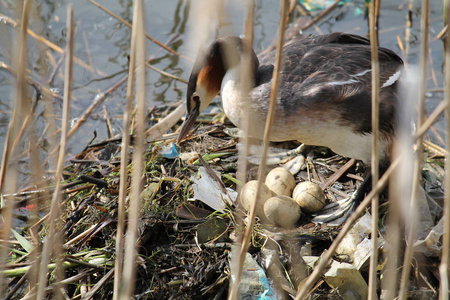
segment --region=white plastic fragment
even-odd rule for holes
[[[372,254],[373,249],[371,240],[367,238],[364,238],[357,246],[353,256],[352,263],[355,267],[356,269],[360,270],[366,267],[370,258]]]
[[[245,261],[244,261],[241,278],[239,285],[238,297],[241,299],[276,300],[278,298],[271,286],[271,282],[267,277],[265,272],[258,264],[249,253],[246,253]],[[238,255],[238,248],[232,247],[231,255]],[[235,280],[232,275],[232,281],[236,281]]]
[[[368,293],[368,287],[366,282],[359,271],[351,264],[333,261],[330,268],[324,275],[324,279],[327,284],[332,288],[336,288],[343,299],[350,300],[354,300],[367,299]]]
[[[198,179],[193,177],[192,179],[194,182],[193,186],[194,194],[194,198],[199,200],[206,204],[215,210],[222,211],[226,208],[227,205],[234,203],[237,197],[237,192],[230,188],[226,188],[227,193],[223,193],[220,188],[218,183],[209,175],[204,167],[199,167],[200,178]],[[220,179],[220,173],[216,172],[216,173]]]
[[[302,257],[304,261],[309,267],[313,269],[315,266],[320,257],[318,256],[312,256],[304,255],[306,256],[302,256]]]
[[[433,227],[427,236],[424,240],[420,240],[415,243],[415,250],[422,252],[427,256],[432,257],[439,257],[443,254],[441,253],[442,247],[440,240],[444,232],[444,218],[442,217],[436,226]]]
[[[353,255],[356,250],[358,244],[371,233],[371,217],[368,212],[360,218],[344,238],[338,247],[336,253],[340,254],[344,254],[349,256],[353,259]]]

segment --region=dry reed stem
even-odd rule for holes
[[[120,299],[125,296],[126,290],[126,282],[124,282],[123,273],[124,268],[123,264],[124,260],[125,235],[125,219],[126,215],[125,208],[128,183],[128,167],[130,140],[131,118],[134,89],[136,58],[136,26],[133,26],[132,29],[129,67],[127,91],[126,95],[127,101],[127,106],[124,112],[123,119],[123,128],[124,134],[122,138],[121,153],[120,175],[119,198],[118,217],[116,239],[116,255],[114,277],[114,290],[113,299]],[[136,14],[137,4],[135,3],[133,18],[137,17]],[[130,242],[134,243],[134,239]]]
[[[178,122],[185,113],[186,112],[186,108],[184,102],[182,103],[184,104],[179,105],[175,110],[162,119],[158,121],[158,123],[153,126],[145,132],[145,134],[146,138],[152,141],[157,139],[159,138]]]
[[[372,126],[372,144],[371,163],[372,187],[376,186],[379,179],[379,104],[380,82],[379,80],[380,72],[378,56],[378,32],[377,27],[380,4],[381,0],[374,0],[370,2],[369,23],[370,38],[371,54],[371,63],[372,73],[371,80],[372,88],[371,92]],[[371,210],[372,214],[371,222],[372,232],[371,237],[372,251],[370,259],[368,295],[368,299],[377,299],[377,284],[378,280],[377,276],[378,256],[378,234],[379,202],[378,194],[375,194],[372,200]]]
[[[116,255],[114,277],[114,288],[113,299],[119,299],[119,293],[121,293],[122,287],[121,287],[123,263],[123,257],[125,218],[125,206],[128,183],[128,162],[129,158],[130,136],[128,133],[130,132],[130,124],[132,101],[133,95],[134,73],[133,69],[130,67],[128,78],[127,93],[127,106],[123,115],[123,128],[124,134],[122,138],[121,149],[120,180],[118,203],[118,214],[116,238],[115,249],[116,247]],[[134,66],[134,61],[135,59],[133,42],[130,53],[130,66]]]
[[[411,135],[411,123],[415,116],[415,111],[418,95],[417,89],[419,78],[415,69],[410,68],[404,74],[399,86],[400,103],[398,109],[398,122],[393,153],[394,159],[402,156],[402,162],[393,175],[390,180],[389,197],[389,213],[386,227],[390,229],[386,237],[386,241],[389,246],[385,259],[388,263],[383,267],[382,282],[382,288],[384,292],[384,298],[388,300],[394,299],[398,292],[398,283],[400,245],[404,239],[401,222],[405,204],[404,202],[409,200],[411,196],[412,184],[412,171],[414,163],[413,147],[414,141]]]
[[[249,115],[250,102],[248,96],[254,81],[254,75],[251,71],[251,52],[253,49],[254,32],[253,28],[254,18],[254,10],[255,6],[253,0],[247,0],[246,4],[247,8],[247,15],[245,21],[244,28],[243,51],[241,75],[241,84],[242,94],[247,96],[241,100],[245,103],[243,108],[247,110],[246,115]],[[237,173],[237,179],[244,184],[246,180],[247,158],[249,154],[250,143],[249,142],[249,135],[251,123],[249,118],[245,118],[243,124],[243,132],[244,134],[240,141],[243,145],[242,151],[240,149],[237,165],[238,166]],[[238,186],[238,190],[242,187]]]
[[[145,29],[144,32],[145,37],[162,48],[171,53],[178,56],[193,62],[193,59],[184,55],[181,54],[172,49],[145,33]],[[132,24],[131,24],[118,16],[112,12],[96,2],[92,0],[89,0],[90,3],[104,11],[106,13],[118,20],[127,26],[131,28],[132,28]]]
[[[103,286],[104,284],[108,282],[110,278],[114,275],[115,271],[115,268],[111,268],[93,287],[89,290],[89,292],[84,295],[81,299],[81,300],[85,300],[94,299],[94,297],[95,293],[99,291]]]
[[[411,36],[412,20],[413,10],[413,6],[414,0],[409,0],[408,7],[408,13],[406,18],[405,35],[405,49],[403,54],[405,58],[408,57],[409,53]],[[407,60],[406,63],[407,65]]]
[[[411,266],[414,250],[414,241],[416,237],[417,227],[416,220],[418,212],[418,200],[420,196],[420,185],[423,155],[423,148],[422,137],[415,141],[415,156],[412,187],[413,188],[410,206],[409,217],[410,222],[406,219],[406,225],[409,230],[403,263],[400,286],[399,300],[403,300],[407,298]],[[428,18],[429,8],[429,0],[423,0],[421,10],[421,45],[420,49],[421,53],[420,68],[419,94],[418,113],[417,125],[420,126],[424,123],[425,115],[425,97],[427,77],[428,34],[429,22]]]
[[[254,0],[247,0],[246,3],[247,9],[247,13],[244,25],[243,54],[241,68],[241,83],[242,95],[247,95],[242,100],[244,103],[244,109],[247,110],[246,114],[249,115],[250,111],[250,104],[249,93],[254,80],[254,75],[251,71],[251,51],[253,51],[254,28]],[[244,120],[242,129],[244,134],[240,141],[243,145],[242,149],[240,149],[238,153],[237,170],[237,179],[244,184],[246,181],[247,159],[249,155],[250,143],[249,135],[251,123],[250,122],[250,118],[245,118]],[[242,266],[239,261],[240,255],[233,255],[231,258],[231,273],[234,278],[237,272],[239,273]],[[235,294],[237,298],[239,283],[236,282],[231,284],[230,289],[230,295]],[[241,216],[237,215],[235,219],[236,221],[236,225],[243,228],[244,222]],[[238,236],[238,241],[242,240],[242,236]],[[240,190],[241,186],[238,186],[238,193]],[[239,201],[236,205],[240,205]]]
[[[22,16],[20,30],[18,33],[18,54],[15,58],[15,63],[17,67],[16,87],[11,96],[11,103],[14,103],[14,110],[8,128],[1,165],[0,174],[0,193],[12,193],[16,190],[17,180],[18,163],[17,159],[11,160],[13,141],[19,130],[20,123],[23,119],[24,111],[27,105],[26,91],[25,86],[26,82],[25,77],[26,61],[26,30],[27,32],[31,2],[26,0],[23,5],[22,10]],[[4,202],[2,213],[2,224],[0,234],[0,239],[5,240],[9,239],[12,218],[14,197],[2,197]],[[1,247],[0,252],[0,271],[6,264],[8,252],[8,247]],[[0,272],[0,297],[5,290],[4,275]]]
[[[14,152],[22,137],[28,127],[29,123],[32,119],[34,115],[39,99],[37,98],[36,98],[31,108],[26,116],[18,133],[14,140],[13,145],[11,149],[12,152]]]
[[[48,60],[49,60],[53,68],[53,70],[48,78],[46,82],[47,85],[51,85],[56,75],[56,73],[60,72],[60,76],[61,78],[63,77],[60,67],[65,57],[65,53],[62,54],[57,62],[55,60],[49,51],[46,51]]]
[[[83,42],[86,50],[85,50],[88,60],[89,64],[92,68],[94,73],[98,73],[93,60],[90,49],[88,40],[87,35],[85,30],[83,30],[82,33]]]
[[[341,0],[336,0],[336,1],[324,10],[321,12],[312,20],[300,29],[303,31],[314,25],[320,20],[334,9],[335,9]]]
[[[280,16],[276,56],[271,87],[271,91],[269,107],[265,127],[263,139],[263,147],[261,157],[261,163],[258,169],[258,183],[255,195],[256,201],[253,202],[251,207],[247,225],[243,237],[242,244],[240,245],[239,258],[239,267],[237,270],[236,277],[233,279],[235,284],[232,284],[229,299],[237,299],[238,293],[238,283],[240,282],[242,274],[242,269],[255,223],[256,211],[256,203],[261,196],[261,188],[264,181],[265,172],[267,161],[268,147],[270,140],[271,129],[275,115],[276,101],[278,97],[278,90],[281,68],[282,53],[284,42],[284,36],[287,20],[286,16],[288,7],[288,0],[284,0],[280,2]]]
[[[93,224],[95,225],[92,225],[87,229],[70,240],[65,243],[64,242],[64,247],[68,247],[73,244],[77,242],[85,237],[89,235],[97,228],[97,224]]]
[[[446,115],[447,117],[446,143],[445,166],[445,184],[444,212],[443,216],[444,220],[444,228],[448,229],[444,231],[443,238],[441,262],[439,269],[440,278],[439,297],[440,300],[449,300],[449,271],[450,249],[450,90],[449,92],[450,84],[450,34],[447,34],[445,41],[445,85],[447,89],[445,93],[445,103],[447,103]],[[450,0],[446,0],[446,27],[447,29],[450,22]]]
[[[159,73],[164,76],[168,77],[186,84],[188,83],[188,81],[164,71],[157,68],[148,63],[144,64],[151,69]]]
[[[142,0],[138,0],[134,2],[135,8],[133,16],[135,33],[135,66],[131,66],[131,69],[138,68],[136,75],[136,103],[135,126],[134,130],[135,134],[134,145],[132,178],[131,185],[131,194],[129,202],[128,222],[124,258],[124,263],[122,283],[125,287],[121,295],[125,299],[131,299],[135,288],[136,268],[136,246],[138,238],[138,228],[140,204],[140,194],[142,190],[142,178],[144,171],[144,139],[146,111],[145,101],[146,89],[145,49],[144,9]]]
[[[37,223],[44,222],[45,218],[40,218],[39,213],[39,201],[46,203],[52,198],[52,190],[47,186],[48,182],[44,178],[44,174],[46,174],[46,170],[42,164],[42,160],[40,158],[40,149],[35,146],[39,144],[38,139],[38,135],[34,126],[29,126],[29,144],[28,149],[30,165],[32,170],[31,178],[32,188],[39,190],[40,197],[37,193],[30,193],[29,198],[30,198],[29,202],[31,205],[29,212],[30,217],[28,226],[29,226],[28,232],[32,240],[33,245],[40,245],[42,241],[39,235],[39,228]],[[39,267],[40,251],[32,251],[29,256],[29,261],[33,263],[33,267],[27,272],[28,274],[23,277],[27,282],[29,290],[37,286],[39,278]],[[27,119],[29,121],[33,120],[34,115],[38,102],[40,102],[39,96],[38,94],[34,101],[33,106]],[[45,49],[41,49],[42,52],[49,53]],[[40,220],[35,222],[33,224],[33,220]],[[44,130],[43,135],[45,135],[46,130]],[[64,190],[64,185],[60,187]],[[66,58],[65,55],[60,58]],[[28,123],[33,124],[34,121]],[[47,129],[50,124],[47,124]]]
[[[39,272],[38,287],[36,299],[44,299],[48,279],[47,278],[48,265],[52,251],[59,252],[56,248],[61,247],[61,237],[57,232],[57,222],[59,218],[60,202],[62,193],[61,188],[61,181],[63,170],[67,144],[70,115],[70,104],[72,83],[73,65],[73,54],[75,41],[74,34],[73,9],[71,4],[67,9],[67,45],[64,78],[64,90],[62,123],[60,149],[58,158],[56,174],[55,173],[56,183],[55,190],[51,201],[49,227],[49,232],[43,244],[43,249],[41,255],[41,259]],[[61,270],[62,265],[58,255],[56,258],[57,269]],[[57,281],[63,279],[58,277],[63,275],[60,271],[57,277]],[[58,292],[59,297],[62,297]]]
[[[26,29],[28,25],[30,2],[25,0],[22,13],[22,21],[20,26],[21,30],[18,34],[19,36],[19,53],[16,60],[17,70],[15,74],[16,78],[15,101],[12,101],[15,105],[13,113],[8,128],[2,160],[0,174],[0,192],[3,192],[4,184],[6,177],[7,168],[14,145],[14,140],[19,131],[19,122],[23,119],[24,111],[26,104],[25,87],[26,79],[25,81],[26,58]],[[12,68],[4,68],[8,70],[12,70]],[[1,67],[4,65],[2,62]]]

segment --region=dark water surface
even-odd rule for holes
[[[111,87],[126,74],[127,69],[131,29],[87,1],[34,1],[30,23],[30,29],[61,48],[65,47],[66,6],[70,3],[74,6],[76,25],[76,57],[91,65],[92,71],[75,64],[73,86],[74,86],[71,116],[75,122],[92,103],[97,95]],[[199,10],[198,1],[173,0],[163,1],[145,1],[145,9],[147,33],[164,44],[172,38],[171,48],[191,58],[195,58],[197,47],[201,46],[195,39],[196,34],[192,32],[198,17],[209,12]],[[126,84],[123,84],[106,98],[94,111],[91,117],[70,140],[69,154],[77,154],[97,133],[97,141],[107,138],[105,111],[111,117],[113,128],[119,134],[122,123],[121,117],[125,103]],[[444,97],[441,91],[443,85],[443,41],[434,39],[443,27],[443,3],[437,1],[431,1],[430,22],[430,76],[428,80],[427,108],[430,113]],[[63,88],[62,73],[63,68],[59,69],[53,81],[47,82],[61,57],[60,53],[29,36],[27,49],[29,76],[61,96]],[[335,9],[314,26],[306,30],[304,34],[328,33],[334,31],[342,31],[365,35],[368,31],[368,21],[364,16],[364,1],[351,1]],[[383,1],[380,22],[380,44],[401,54],[397,38],[404,40],[408,1],[398,0]],[[258,0],[256,4],[255,27],[255,48],[257,52],[264,50],[273,40],[277,31],[278,19],[278,1]],[[148,105],[158,105],[184,99],[186,85],[148,69]],[[147,57],[154,56],[153,65],[161,70],[188,80],[193,62],[162,50],[155,44],[147,42]],[[14,78],[7,72],[0,69],[0,155],[3,151],[4,141],[12,109],[11,92],[14,88]],[[48,96],[37,107],[37,120],[34,126],[40,134],[44,132],[49,118],[60,120],[62,101]],[[238,35],[242,33],[244,8],[240,1],[224,1],[229,7],[220,12],[223,18],[228,14],[229,20],[219,34],[230,33]],[[11,66],[16,42],[16,30],[0,18],[0,61]],[[408,57],[402,55],[407,62],[413,64],[419,62],[420,30],[420,1],[416,1],[412,16],[413,22],[411,47]],[[127,21],[131,21],[133,1],[110,1],[102,0],[100,4]],[[16,1],[0,1],[0,13],[18,20]],[[40,140],[38,145],[44,153],[50,151],[52,143],[47,136]],[[46,117],[42,115],[45,102],[50,103],[55,114]],[[442,136],[443,120],[436,127],[436,132]],[[441,145],[440,137],[433,135],[429,138]]]

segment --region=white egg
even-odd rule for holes
[[[291,196],[293,190],[295,186],[295,179],[293,175],[289,171],[282,167],[277,167],[270,171],[266,177],[265,183],[272,192],[277,195]]]
[[[241,190],[239,195],[239,199],[242,205],[245,210],[250,211],[251,207],[255,201],[256,197],[257,184],[257,180],[251,180],[244,185]],[[262,184],[260,198],[257,204],[256,209],[256,214],[263,222],[267,220],[264,213],[263,207],[267,199],[271,198],[273,195],[272,191],[263,183]]]
[[[299,205],[291,198],[286,196],[275,196],[267,200],[264,205],[264,212],[268,220],[274,225],[289,229],[294,227],[301,216],[301,209]]]
[[[310,214],[315,213],[322,209],[325,204],[325,196],[323,191],[317,184],[307,181],[306,182],[302,182],[297,185],[294,190],[292,197],[298,204],[301,208],[303,212]]]

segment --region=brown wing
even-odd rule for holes
[[[283,68],[279,92],[279,103],[285,112],[290,112],[297,109],[316,109],[324,108],[336,111],[342,118],[341,122],[346,123],[351,122],[356,130],[363,132],[370,132],[371,104],[371,64],[370,45],[368,40],[359,36],[341,33],[335,33],[325,36],[296,39],[287,44],[283,52]],[[380,85],[389,84],[381,89],[380,118],[381,131],[392,132],[392,122],[383,122],[383,120],[392,120],[395,113],[396,101],[394,97],[395,82],[403,63],[400,57],[390,50],[385,48],[379,48],[380,76]],[[274,61],[275,52],[274,51],[260,58],[260,66],[257,78],[257,86],[253,92],[252,98],[259,98],[259,104],[264,105],[270,95],[270,82],[273,66],[269,63]]]

